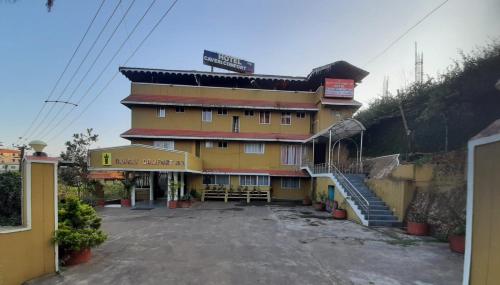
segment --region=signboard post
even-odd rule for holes
[[[354,98],[354,80],[350,79],[341,79],[325,78],[324,97],[339,98]]]
[[[212,67],[216,67],[236,72],[241,73],[250,74],[254,73],[254,63],[241,59],[227,55],[210,51],[204,50],[203,59],[204,64]]]

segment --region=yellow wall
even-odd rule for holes
[[[233,116],[238,116],[240,123],[240,133],[273,133],[296,134],[310,134],[310,121],[311,114],[307,111],[304,118],[298,118],[295,112],[291,111],[291,125],[281,125],[281,111],[271,111],[270,124],[260,124],[259,119],[259,111],[254,109],[254,116],[245,116],[244,110],[236,109],[227,109],[227,115],[219,115],[216,108],[212,108],[212,122],[202,122],[202,108],[189,107],[185,107],[185,112],[175,112],[175,107],[166,106],[166,116],[162,118],[157,117],[157,107],[153,106],[132,106],[132,128],[163,129],[210,131],[232,132],[232,124]]]
[[[408,207],[414,195],[415,191],[415,187],[413,181],[398,179],[372,179],[367,183],[371,190],[387,204],[399,221],[403,221]]]
[[[0,284],[4,285],[19,284],[30,279],[55,272],[55,257],[54,246],[51,240],[54,232],[55,224],[54,201],[54,164],[36,163],[32,162],[32,169],[31,183],[32,187],[31,193],[32,225],[32,229],[27,231],[11,233],[0,233]]]
[[[315,92],[291,91],[252,89],[224,88],[204,87],[186,86],[159,84],[137,83],[131,83],[131,94],[136,95],[158,95],[173,96],[214,98],[219,99],[233,99],[237,98],[243,100],[259,100],[272,102],[279,101],[302,103],[309,103],[318,101]]]
[[[118,168],[123,169],[160,169],[185,170],[185,153],[183,152],[164,151],[152,148],[136,146],[126,146],[128,147],[107,148],[91,150],[89,151],[90,159],[90,164],[93,169],[114,169]],[[173,161],[168,166],[164,165],[148,164],[144,163],[144,160],[168,160]],[[105,153],[111,153],[111,157],[112,165],[103,165],[102,160],[102,155]],[[127,164],[121,163],[117,163],[117,160],[121,161],[126,160],[133,161]],[[200,169],[194,169],[190,167],[193,170],[202,170]]]
[[[310,182],[311,178],[300,178],[300,189],[287,189],[281,188],[281,177],[272,177],[271,181],[272,191],[272,199],[293,200],[303,200],[306,195],[310,195],[310,191],[311,187]]]
[[[300,178],[300,189],[281,189],[281,177],[276,177],[272,176],[270,182],[272,199],[293,200],[302,200],[310,191],[310,178]],[[190,192],[193,188],[200,194],[205,187],[202,180],[202,175],[196,174],[188,174],[187,179],[187,188]],[[232,189],[236,190],[240,186],[239,175],[231,175],[230,182]],[[259,188],[265,188],[264,186]]]
[[[498,284],[500,280],[500,224],[498,220],[500,216],[500,190],[499,192],[500,178],[500,141],[494,143],[483,145],[476,147],[474,161],[474,182],[473,215],[472,246],[471,267],[470,284],[483,284],[488,285]]]
[[[344,204],[345,198],[340,191],[338,191],[336,187],[335,186],[334,200],[337,201],[339,206],[343,206],[346,209],[347,213],[347,219],[354,222],[361,224],[361,221],[356,214],[347,201]],[[330,178],[326,177],[317,177],[316,180],[315,191],[318,198],[321,193],[328,195],[328,186],[330,185],[334,185],[334,183]]]

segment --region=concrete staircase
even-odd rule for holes
[[[370,204],[370,209],[369,216],[366,210],[359,207],[361,210],[361,212],[368,221],[368,226],[400,227],[402,222],[399,222],[390,209],[374,192],[370,190],[364,181],[366,175],[360,174],[346,174],[344,175],[347,179]],[[356,205],[357,203],[355,200],[354,202]]]

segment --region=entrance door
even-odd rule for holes
[[[239,116],[233,116],[232,127],[232,132],[238,133],[240,129],[239,122]]]
[[[326,144],[322,143],[317,143],[315,146],[314,160],[314,164],[318,164],[325,163],[326,161]]]

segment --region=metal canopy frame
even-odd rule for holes
[[[333,124],[327,128],[319,132],[307,140],[306,143],[312,141],[313,147],[313,164],[314,162],[315,142],[323,140],[328,140],[328,165],[330,168],[332,156],[332,150],[338,143],[338,148],[340,151],[340,142],[345,139],[349,139],[355,142],[357,151],[356,156],[356,160],[359,166],[359,170],[357,171],[362,171],[363,167],[362,162],[363,140],[363,134],[366,129],[362,123],[357,120],[352,118],[349,118],[337,123]],[[358,145],[352,138],[352,137],[360,134],[360,144]],[[332,148],[332,142],[334,143]]]

